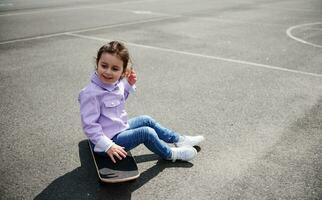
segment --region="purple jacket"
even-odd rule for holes
[[[135,92],[135,86],[130,85],[125,78],[113,84],[104,84],[99,78],[96,72],[91,76],[91,82],[81,91],[79,95],[80,111],[83,130],[91,142],[95,144],[94,151],[99,152],[106,151],[114,144],[111,139],[117,134],[127,129],[129,126],[127,122],[127,113],[125,110],[125,101],[130,93]]]

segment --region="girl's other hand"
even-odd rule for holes
[[[130,85],[134,85],[136,83],[137,79],[136,72],[132,69],[130,73],[127,78],[128,81]]]
[[[115,162],[116,164],[116,161],[114,157],[116,157],[120,160],[121,160],[127,156],[127,152],[124,149],[124,148],[116,144],[112,145],[108,150],[107,153],[109,157],[110,157],[114,164]]]

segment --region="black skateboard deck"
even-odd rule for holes
[[[110,183],[116,183],[128,181],[136,179],[140,176],[136,162],[130,151],[127,151],[127,157],[120,160],[116,159],[117,162],[115,164],[107,155],[107,157],[96,154],[90,143],[90,141],[88,141],[88,142],[94,162],[98,175],[99,179],[103,182]]]

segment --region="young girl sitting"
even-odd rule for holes
[[[80,92],[79,98],[81,118],[83,129],[90,141],[95,153],[106,156],[107,154],[114,163],[119,159],[125,158],[127,154],[126,150],[130,150],[139,145],[143,144],[150,150],[164,159],[174,161],[179,160],[188,161],[193,159],[198,154],[193,146],[198,144],[205,138],[202,136],[184,136],[166,128],[161,125],[149,116],[139,116],[128,120],[125,108],[125,102],[129,95],[135,91],[135,84],[137,80],[136,74],[133,69],[128,73],[127,67],[130,59],[128,49],[121,43],[117,41],[112,41],[107,44],[102,46],[98,51],[96,59],[96,69],[91,78],[91,82]],[[170,147],[165,143],[173,143],[176,147]]]

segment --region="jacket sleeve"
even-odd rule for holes
[[[134,85],[130,85],[125,77],[122,81],[124,85],[124,95],[125,99],[127,99],[129,95],[130,94],[134,93],[136,90],[136,86]]]
[[[100,116],[100,105],[96,97],[86,93],[82,91],[79,95],[80,110],[82,126],[84,132],[90,141],[95,145],[94,150],[96,152],[105,152],[114,144],[112,140],[107,137],[103,132],[102,127],[98,122],[98,120]]]

